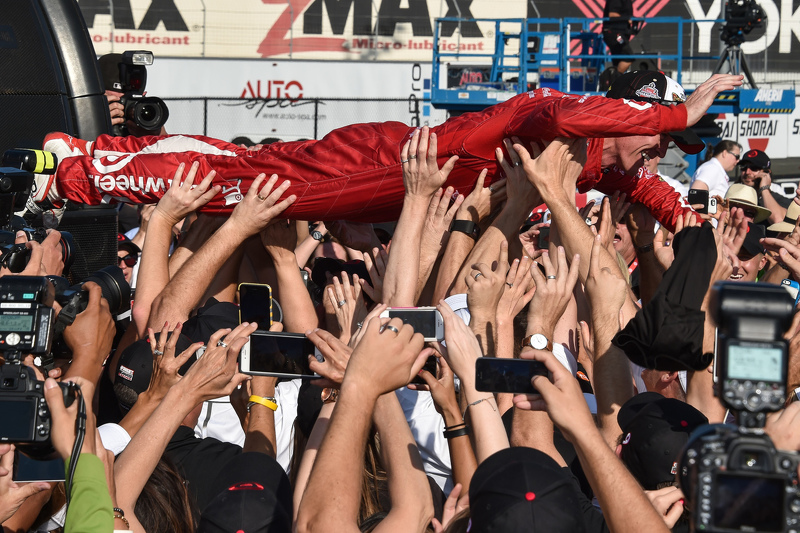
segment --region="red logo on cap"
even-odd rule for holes
[[[258,490],[260,491],[265,490],[263,486],[257,483],[251,482],[241,482],[229,487],[228,491],[247,490]]]
[[[527,492],[525,495],[525,497],[527,501],[532,501],[536,499],[535,493],[531,492]]]
[[[117,236],[118,241],[125,241],[126,239],[125,235],[121,233],[118,233],[118,238]]]
[[[756,157],[758,152],[757,150],[751,150],[745,155],[748,157]]]

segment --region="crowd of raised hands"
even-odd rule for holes
[[[624,352],[611,341],[654,296],[676,257],[676,235],[705,221],[688,214],[672,228],[658,227],[650,213],[618,193],[579,210],[575,208],[575,183],[587,156],[585,140],[556,139],[545,147],[508,139],[495,153],[504,174],[491,179],[482,171],[470,192],[442,188],[458,157],[438,167],[436,136],[423,127],[401,149],[405,195],[402,213],[388,243],[379,240],[371,225],[342,222],[316,222],[323,242],[308,233],[308,223],[280,219],[295,197],[281,198],[289,181],[260,175],[228,219],[193,214],[221,191],[209,176],[196,176],[197,166],[178,168],[167,192],[154,209],[147,209],[137,240],[143,243],[130,324],[115,323],[97,285],[87,284],[89,304],[64,334],[73,357],[45,375],[38,370],[53,421],[51,440],[58,456],[73,461],[78,405],[64,406],[57,380],[78,383],[85,401],[85,436],[65,518],[63,483],[12,483],[13,445],[0,445],[0,519],[6,531],[32,530],[170,532],[247,530],[233,512],[220,522],[214,483],[229,474],[238,455],[267,457],[287,471],[264,488],[276,503],[247,510],[265,524],[259,531],[514,531],[502,518],[517,503],[547,496],[494,477],[498,459],[519,449],[538,449],[538,465],[569,487],[570,495],[541,504],[560,508],[585,530],[666,531],[685,517],[682,492],[673,486],[646,492],[615,453],[623,433],[618,417],[621,406],[644,388]],[[273,323],[271,330],[304,333],[320,354],[309,356],[309,368],[321,378],[303,381],[242,374],[236,362],[256,324],[216,321],[213,307],[236,301],[238,282],[269,283],[282,311],[282,321]],[[547,370],[531,379],[535,394],[492,393],[478,390],[475,362],[482,357],[536,360]],[[718,216],[710,286],[734,273],[748,225],[735,207]],[[765,282],[800,276],[800,232],[762,241],[771,255]],[[120,400],[120,357],[139,342],[152,353],[149,385]],[[387,307],[435,306],[444,321],[444,338],[432,343],[399,318],[381,318]],[[725,410],[713,395],[710,371],[688,372],[682,399],[715,423],[724,420]],[[197,429],[189,432],[193,453],[174,445],[178,433],[220,415],[208,406],[228,397],[237,429],[210,436]],[[26,275],[61,274],[56,230],[40,245],[34,242]],[[619,226],[625,226],[638,253],[639,295],[632,292],[627,267],[614,248]],[[767,430],[781,447],[795,450],[800,444],[790,424],[798,414],[795,404],[771,420]],[[205,319],[207,333],[180,344],[190,321]],[[800,339],[797,320],[790,330],[793,382]],[[532,210],[545,203],[552,219],[546,223],[527,223]],[[264,485],[255,468],[234,481]],[[713,343],[714,323],[707,312],[703,344]],[[567,519],[550,526],[548,531],[577,531]],[[114,397],[100,393],[111,390],[126,407],[115,416]],[[529,338],[541,334],[549,344],[535,350]],[[675,373],[661,372],[654,382],[668,383]],[[581,487],[571,473],[580,471],[588,482]],[[450,230],[456,221],[474,231]],[[315,268],[332,259],[339,268]]]

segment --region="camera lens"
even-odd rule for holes
[[[111,265],[96,272],[85,279],[83,283],[91,281],[99,285],[101,289],[103,297],[107,300],[111,313],[115,315],[127,309],[130,303],[130,286],[125,280],[122,270],[117,265]]]

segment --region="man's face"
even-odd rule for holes
[[[748,165],[743,165],[741,175],[741,182],[746,185],[753,187],[755,188],[756,180],[763,178],[766,172],[763,170],[754,168]]]
[[[130,283],[133,270],[133,268],[138,260],[137,256],[126,250],[120,249],[118,252],[118,266],[122,269],[126,282]]]
[[[755,282],[759,271],[765,266],[766,260],[764,254],[760,253],[754,256],[750,256],[746,251],[742,250],[739,255],[739,266],[733,268],[733,272],[729,278],[730,281]]]
[[[614,248],[623,258],[628,264],[635,258],[635,251],[633,243],[627,227],[624,223],[617,223],[614,239]]]
[[[646,159],[663,158],[667,151],[671,137],[665,134],[652,136],[633,136],[604,139],[604,148],[601,166],[605,168],[615,165],[622,169],[630,176],[635,176],[644,164]]]

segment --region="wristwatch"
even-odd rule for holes
[[[764,190],[766,190],[770,189],[770,185],[766,185],[759,187],[758,191],[760,192],[758,193],[763,193]]]
[[[450,232],[454,231],[461,232],[469,236],[475,240],[479,239],[480,233],[480,229],[478,225],[471,221],[467,220],[453,220],[450,227]]]
[[[538,350],[543,350],[552,351],[553,346],[551,341],[547,339],[545,335],[538,333],[527,336],[524,338],[521,344],[523,348],[527,347],[531,347]]]
[[[315,240],[317,241],[321,241],[324,239],[324,235],[319,231],[314,229],[311,233],[311,237]]]

